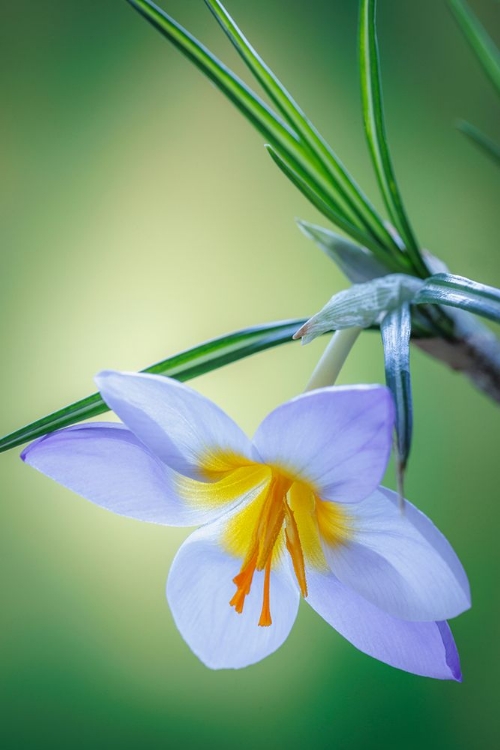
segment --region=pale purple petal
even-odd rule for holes
[[[406,500],[404,507],[403,512],[407,519],[438,553],[453,571],[463,590],[470,600],[470,589],[468,580],[464,569],[451,545],[446,538],[429,519],[426,515]],[[400,510],[399,494],[382,486],[377,489],[381,493],[396,507]]]
[[[298,589],[285,569],[271,572],[270,595],[272,625],[265,627],[258,626],[262,604],[263,581],[264,573],[256,571],[250,593],[246,598],[243,611],[240,615],[228,604],[237,589],[232,580],[239,572],[242,561],[226,553],[221,545],[221,533],[223,526],[220,522],[204,527],[193,533],[180,548],[171,567],[167,585],[167,598],[176,624],[181,634],[196,656],[207,666],[213,669],[240,668],[258,662],[279,648],[288,636],[296,617],[299,603]]]
[[[38,440],[28,446],[20,456],[25,462],[70,489],[96,504],[123,516],[156,523],[178,526],[193,526],[212,520],[227,510],[227,506],[211,508],[193,504],[178,495],[177,489],[179,477],[155,456],[123,425],[108,423],[92,423],[57,431]]]
[[[306,393],[280,406],[266,417],[255,434],[254,444],[263,461],[281,466],[312,484],[323,499],[340,502],[357,502],[368,496],[378,485],[384,473],[391,450],[394,410],[391,393],[383,386],[328,387]]]
[[[331,547],[324,544],[324,552],[330,568],[340,581],[386,612],[397,618],[418,621],[444,620],[458,615],[470,606],[470,593],[465,573],[458,559],[441,535],[423,514],[416,514],[412,505],[407,502],[403,511],[384,492],[378,491],[349,510],[353,534],[351,541]],[[418,518],[418,527],[413,522],[414,518]]]
[[[221,452],[247,457],[251,456],[251,443],[236,424],[217,406],[202,395],[173,379],[153,375],[104,371],[95,378],[104,400],[134,434],[157,456],[169,466],[182,474],[194,478],[200,478],[200,462],[206,462],[208,456]]]
[[[458,653],[447,622],[413,622],[397,619],[382,611],[342,584],[332,574],[328,575],[308,571],[308,597],[306,601],[334,628],[357,648],[367,654],[394,667],[422,676],[462,681]]]

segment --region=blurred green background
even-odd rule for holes
[[[272,165],[256,133],[211,85],[121,0],[0,0],[2,27],[2,241],[0,273],[1,433],[5,433],[94,390],[92,376],[103,367],[135,370],[207,338],[255,323],[311,314],[346,283],[333,265],[295,229],[294,217],[321,220]],[[390,668],[356,651],[304,604],[290,639],[277,653],[256,666],[237,672],[210,672],[197,661],[177,633],[163,595],[169,563],[187,532],[129,521],[100,510],[24,466],[15,451],[1,456],[0,564],[0,743],[7,748],[492,748],[499,739],[498,683],[500,603],[498,581],[498,409],[460,377],[414,350],[415,439],[406,495],[428,513],[453,543],[470,576],[474,608],[452,624],[465,672],[463,685],[426,680]],[[454,118],[466,118],[498,139],[499,102],[457,29],[443,0],[380,1],[379,26],[388,127],[397,172],[418,237],[456,272],[500,286],[498,250],[498,170],[453,129]],[[374,200],[377,195],[361,127],[356,48],[357,3],[352,0],[227,0],[227,7]],[[270,408],[301,391],[325,344],[318,341],[303,349],[298,343],[264,353],[191,383],[217,402],[251,433]],[[240,72],[239,61],[200,0],[163,0],[166,8]],[[342,382],[382,382],[382,351],[376,334],[364,333],[342,375]],[[493,0],[475,0],[473,6],[493,33],[498,26],[500,6]]]

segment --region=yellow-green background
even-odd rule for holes
[[[187,62],[121,0],[0,0],[2,89],[1,93],[2,233],[0,276],[1,430],[2,434],[94,390],[92,376],[102,368],[137,369],[207,338],[251,324],[312,313],[345,283],[333,265],[295,229],[294,218],[320,219],[276,170],[251,127]],[[465,674],[462,685],[423,679],[392,669],[359,653],[303,604],[293,633],[277,654],[242,672],[210,672],[194,658],[176,630],[163,595],[170,560],[187,532],[126,520],[96,508],[21,464],[16,451],[0,456],[1,505],[0,510],[0,744],[7,748],[488,748],[498,740],[499,596],[498,538],[499,410],[461,378],[414,351],[415,440],[407,484],[407,496],[429,513],[455,546],[472,580],[473,608],[453,624]],[[500,172],[453,129],[454,118],[465,117],[498,138],[499,102],[456,28],[443,0],[381,0],[379,19],[388,132],[401,185],[420,240],[458,272],[500,286],[498,189]],[[227,0],[230,10],[374,199],[376,190],[362,133],[356,61],[356,2],[349,0]],[[317,342],[304,349],[297,344],[263,354],[192,382],[251,432],[268,410],[302,389],[324,345]],[[240,71],[240,65],[201,0],[165,0],[165,7]],[[376,333],[363,335],[342,376],[343,383],[383,380],[382,353]],[[498,28],[499,6],[492,0],[476,0],[474,6],[491,29]]]

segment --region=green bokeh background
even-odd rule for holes
[[[318,216],[280,175],[263,150],[261,139],[213,87],[121,0],[0,0],[2,27],[2,242],[0,274],[1,430],[2,434],[92,391],[94,373],[103,368],[135,370],[207,338],[255,323],[311,314],[346,283],[333,265],[295,229],[294,216],[320,221]],[[288,643],[264,662],[240,672],[210,672],[195,659],[176,631],[163,594],[169,564],[187,532],[133,522],[98,509],[21,464],[16,451],[0,456],[0,585],[1,595],[0,744],[7,748],[492,748],[498,740],[499,595],[498,578],[498,409],[466,382],[415,350],[412,363],[416,414],[414,447],[406,494],[430,515],[451,540],[470,575],[474,608],[452,624],[465,672],[463,685],[427,680],[394,670],[359,653],[303,604]],[[388,129],[398,175],[419,238],[457,272],[500,286],[498,251],[498,171],[453,129],[454,118],[465,117],[498,139],[499,102],[454,24],[443,0],[380,0],[379,23]],[[226,0],[229,9],[372,197],[377,195],[361,127],[356,51],[356,2],[352,0]],[[265,353],[194,381],[192,385],[222,405],[250,434],[269,409],[301,391],[325,344],[317,341],[304,349],[297,344]],[[164,6],[240,72],[240,64],[201,0],[164,0]],[[382,382],[382,353],[377,334],[364,333],[342,375],[342,382]],[[474,7],[491,30],[498,28],[499,6],[492,0],[475,0]]]

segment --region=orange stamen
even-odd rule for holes
[[[310,487],[301,485],[283,471],[272,469],[270,480],[262,489],[253,502],[242,511],[241,516],[235,516],[228,537],[232,554],[243,557],[243,563],[239,573],[233,579],[237,589],[229,603],[239,615],[243,612],[245,601],[252,587],[255,571],[264,571],[262,608],[258,625],[266,628],[272,624],[270,604],[270,585],[273,562],[277,560],[284,545],[291,558],[296,579],[302,596],[307,598],[308,592],[302,534],[305,533],[306,549],[316,551],[315,545],[320,546],[316,512],[317,500]],[[252,506],[256,510],[250,513]]]
[[[272,625],[272,620],[270,610],[270,579],[272,559],[270,555],[267,561],[265,569],[262,610],[258,624],[260,626],[266,627]]]
[[[249,560],[243,564],[239,574],[234,577],[233,580],[237,587],[237,591],[232,598],[229,603],[240,614],[242,613],[245,599],[250,592],[252,581],[256,566],[258,554],[258,548],[256,548]]]
[[[272,554],[278,536],[283,524],[285,513],[284,504],[284,499],[290,483],[285,483],[277,479],[273,479],[269,489],[268,498],[258,525],[257,535],[259,540],[259,554],[257,564],[257,570],[263,570]]]
[[[286,525],[285,529],[286,547],[291,557],[295,575],[303,597],[307,597],[308,593],[303,552],[300,540],[298,529],[293,510],[286,504]]]

